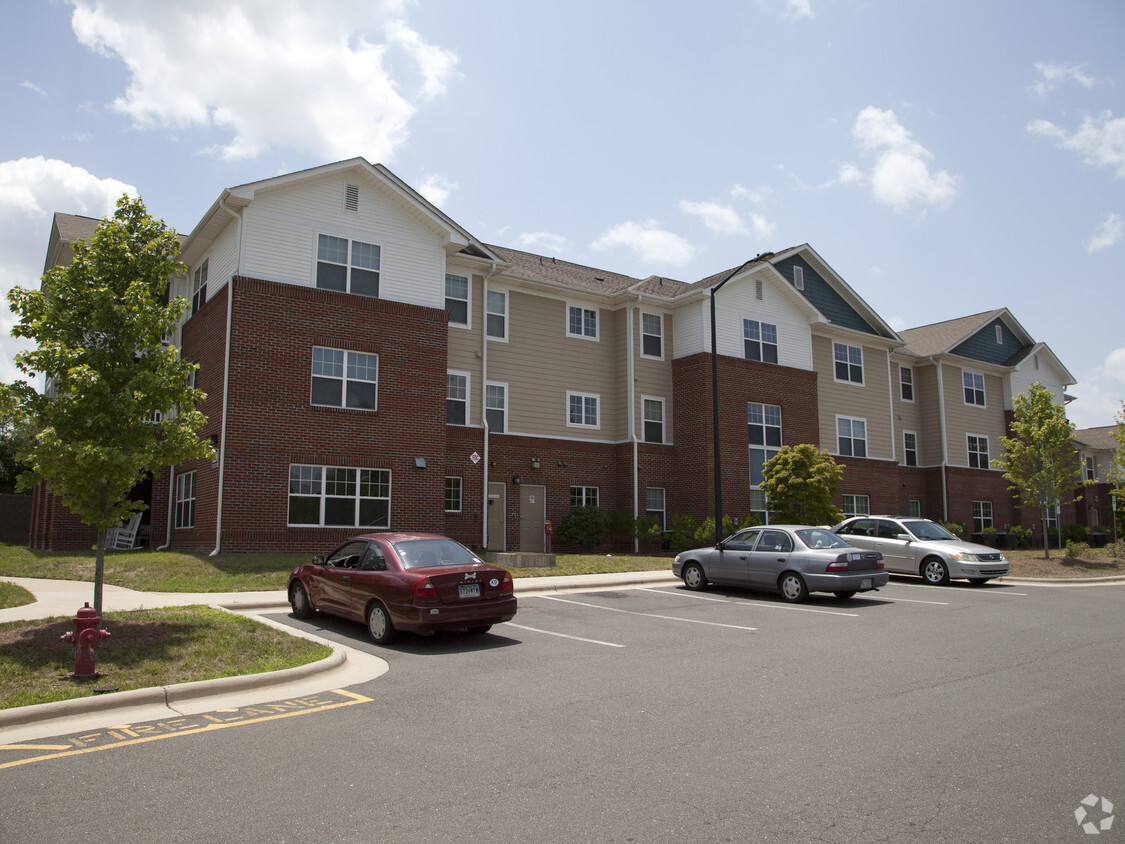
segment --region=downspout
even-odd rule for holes
[[[891,354],[888,352],[888,383],[890,387],[888,395],[892,438],[891,442],[892,446],[892,458],[897,464],[897,437],[895,421],[894,402],[894,398],[895,386],[893,382],[892,375],[893,370],[891,360]]]
[[[633,519],[635,524],[639,514],[639,454],[638,439],[636,431],[635,396],[634,332],[634,308],[630,307],[627,311],[627,391],[628,411],[627,415],[629,432],[632,449],[632,481]],[[634,553],[639,553],[639,538],[634,530]],[[636,293],[638,308],[641,301],[641,295]]]
[[[216,508],[215,548],[208,556],[215,556],[220,554],[223,510],[223,497],[225,473],[225,456],[227,437],[232,330],[233,312],[233,288],[234,278],[240,273],[243,235],[241,215],[227,207],[220,198],[219,207],[233,217],[238,222],[238,249],[234,271],[227,283],[227,317],[225,337],[225,344],[222,411],[218,460],[219,473]]]
[[[942,364],[930,355],[929,360],[936,365],[938,391],[940,436],[941,442],[941,474],[942,490],[943,522],[949,521],[948,512],[947,465],[947,442],[943,374]]]
[[[489,505],[488,491],[490,479],[489,471],[490,435],[486,406],[487,392],[487,358],[488,344],[487,321],[487,296],[489,279],[497,272],[497,263],[492,260],[490,269],[484,277],[482,285],[481,318],[482,356],[480,395],[480,410],[483,427],[483,448],[482,531],[482,547],[487,551],[489,547],[489,535],[488,531]]]

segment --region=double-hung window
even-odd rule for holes
[[[445,308],[449,314],[448,319],[450,324],[464,326],[469,326],[469,279],[465,276],[446,273],[445,278]]]
[[[390,520],[391,474],[389,470],[291,464],[290,468],[289,487],[288,524],[292,526],[333,526],[375,528],[389,528]]]
[[[758,489],[763,479],[763,468],[765,463],[777,454],[782,444],[781,411],[780,406],[757,403],[748,403],[748,431],[750,474],[750,489]]]
[[[917,436],[915,432],[907,431],[903,433],[904,445],[904,462],[906,466],[918,466],[917,443]]]
[[[900,382],[900,393],[902,401],[913,402],[914,396],[913,369],[911,367],[899,366]]]
[[[868,495],[860,495],[846,494],[842,496],[842,508],[845,518],[870,515],[870,499]]]
[[[774,364],[778,363],[778,352],[777,329],[776,325],[749,319],[743,319],[744,337],[744,353],[746,359]]]
[[[970,435],[967,435],[968,463],[970,468],[986,469],[990,467],[989,458],[988,438],[984,436]]]
[[[469,377],[468,373],[447,372],[447,424],[458,425],[466,425],[468,421],[468,397],[469,393],[468,386]]]
[[[1095,458],[1091,456],[1087,456],[1084,460],[1085,468],[1085,480],[1093,482],[1096,478],[1096,463]]]
[[[570,486],[570,507],[599,506],[599,489],[595,486]]]
[[[445,481],[444,506],[445,512],[460,512],[462,509],[462,478],[458,476],[446,476]]]
[[[991,501],[973,501],[973,533],[981,533],[984,529],[993,527],[993,510]]]
[[[567,392],[568,413],[567,426],[572,427],[599,428],[599,396],[594,394]]]
[[[656,487],[646,487],[646,516],[656,519],[658,529],[662,531],[666,530],[665,489]]]
[[[375,297],[379,296],[379,277],[381,250],[378,245],[327,235],[319,234],[315,285],[319,288]]]
[[[597,310],[574,305],[569,305],[568,311],[567,336],[579,337],[596,340],[598,337]]]
[[[342,407],[365,410],[377,410],[378,355],[321,347],[312,347],[312,371],[311,404],[315,406]]]
[[[643,397],[642,401],[643,407],[643,419],[644,441],[650,443],[664,443],[664,399]]]
[[[485,387],[485,415],[489,430],[496,433],[502,433],[506,431],[506,405],[507,385],[498,383],[487,383]]]
[[[205,259],[196,269],[193,276],[192,289],[192,313],[197,312],[205,303],[207,299],[208,259]]]
[[[195,487],[196,473],[192,471],[177,476],[175,486],[175,528],[194,528],[195,494]]]
[[[655,314],[641,313],[641,356],[646,358],[663,359],[663,338],[663,317]]]
[[[985,407],[985,388],[983,375],[976,373],[963,371],[964,401],[966,405]]]
[[[859,384],[863,384],[863,355],[860,347],[839,343],[833,343],[834,373],[835,380]]]
[[[490,339],[507,340],[507,294],[501,291],[489,290],[486,297],[486,334]]]
[[[866,457],[866,419],[837,416],[838,452],[840,456],[859,457]]]

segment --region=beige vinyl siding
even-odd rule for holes
[[[938,403],[939,395],[937,380],[937,367],[932,364],[922,365],[917,363],[914,367],[915,387],[915,400],[919,421],[917,431],[919,435],[919,464],[925,466],[936,466],[941,465],[943,453],[942,446],[941,411]]]
[[[947,451],[949,464],[955,466],[968,466],[967,434],[987,436],[989,441],[989,458],[993,459],[1001,455],[1000,437],[1004,436],[1003,382],[999,376],[983,373],[977,368],[943,364],[943,374],[946,415]],[[964,370],[984,374],[986,407],[965,405],[962,375]]]
[[[866,419],[866,445],[868,458],[891,459],[894,454],[901,454],[901,446],[892,451],[892,431],[888,393],[888,352],[884,349],[862,344],[862,340],[853,338],[841,340],[819,335],[812,335],[813,360],[818,376],[819,425],[822,446],[834,455],[838,454],[836,416]],[[833,342],[845,342],[850,345],[859,345],[863,351],[863,385],[834,382]]]
[[[466,372],[470,375],[468,410],[466,419],[468,426],[480,426],[483,406],[482,349],[481,333],[483,324],[483,276],[453,267],[450,272],[468,276],[470,280],[470,298],[469,307],[471,330],[452,326],[448,329],[447,370]]]
[[[903,431],[910,431],[915,433],[919,442],[918,465],[924,465],[922,457],[922,431],[923,415],[920,409],[919,392],[917,384],[918,369],[911,364],[892,360],[890,388],[894,415],[895,445],[894,455],[900,464],[905,465],[905,459],[903,441]],[[903,401],[901,397],[900,366],[906,366],[913,370],[914,380],[914,400],[910,402]]]
[[[658,309],[642,307],[635,310],[633,343],[635,386],[634,395],[634,415],[637,439],[643,442],[643,407],[642,396],[664,399],[664,443],[674,443],[674,430],[671,412],[673,398],[671,356],[674,339],[674,316]],[[641,357],[641,313],[653,313],[662,315],[664,360],[660,361]],[[627,401],[627,384],[623,379],[619,391],[622,395],[622,402]]]

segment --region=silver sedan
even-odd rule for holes
[[[790,602],[803,602],[811,591],[834,593],[837,598],[847,599],[859,592],[874,590],[886,585],[888,578],[880,552],[855,549],[826,528],[804,526],[773,525],[743,529],[716,545],[683,552],[676,556],[672,567],[673,575],[682,578],[688,589],[703,590],[710,584],[740,586],[779,591],[783,599]]]

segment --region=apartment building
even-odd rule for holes
[[[754,257],[738,267],[698,281],[632,277],[481,242],[384,167],[358,158],[226,189],[182,242],[188,277],[174,279],[171,292],[193,302],[174,342],[196,364],[216,459],[171,466],[136,493],[150,503],[145,522],[149,546],[210,551],[321,549],[362,529],[426,529],[496,551],[542,552],[547,521],[557,524],[573,504],[587,504],[668,522],[679,512],[701,519],[715,512],[715,420],[724,511],[768,518],[760,485],[762,465],[784,444],[815,443],[846,465],[839,503],[847,513],[902,512],[987,526],[1026,522],[989,458],[997,456],[1015,396],[1038,380],[1062,401],[1074,380],[1046,345],[1033,339],[1006,308],[898,333],[807,244]],[[38,548],[83,547],[92,536],[42,490],[36,497],[31,543]],[[56,213],[46,266],[68,261],[68,244],[91,233],[98,221]],[[718,402],[712,400],[713,348]]]

